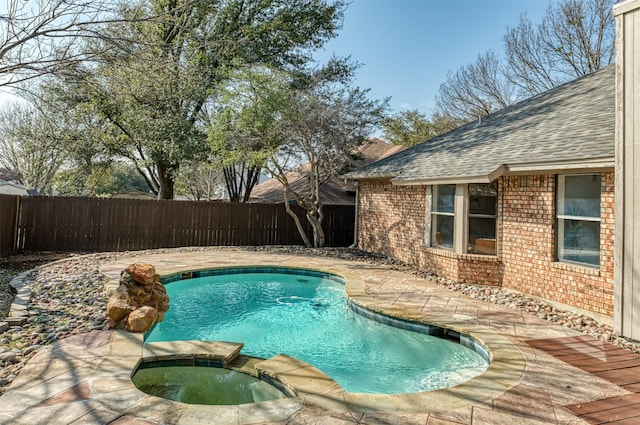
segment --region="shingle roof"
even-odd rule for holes
[[[334,176],[320,185],[320,195],[325,205],[351,205],[355,203],[355,195],[345,190],[345,182]],[[282,185],[277,179],[273,178],[255,186],[251,194],[251,201],[254,202],[277,204],[284,202],[284,190]],[[291,190],[298,193],[304,197],[308,197],[310,194],[307,178],[309,171],[309,166],[305,165],[297,169],[287,173],[287,178],[289,182]]]
[[[372,138],[364,142],[354,153],[354,157],[351,162],[351,168],[358,168],[405,149],[405,146],[391,145],[376,138]],[[355,203],[355,185],[351,182],[346,182],[337,176],[333,176],[321,185],[320,190],[323,203],[329,205],[351,205]],[[252,201],[267,203],[282,203],[284,198],[282,184],[276,179],[271,179],[255,186],[251,195]],[[306,178],[308,171],[308,163],[299,168],[286,174],[292,189],[303,196],[309,196],[308,184]]]
[[[10,181],[0,180],[0,194],[19,195],[23,196],[24,195],[28,195],[28,190],[24,185]]]
[[[611,166],[614,156],[615,102],[615,69],[612,65],[605,68],[513,105],[433,139],[354,171],[345,176],[352,179],[394,178],[394,182],[400,184],[413,184],[432,181],[465,181],[488,182],[513,168],[525,169],[532,164],[550,164],[575,163],[595,161]]]

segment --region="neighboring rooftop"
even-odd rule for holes
[[[614,65],[605,68],[513,105],[411,148],[345,175],[353,179],[392,178],[396,184],[430,184],[464,182],[489,182],[506,173],[519,173],[557,169],[589,169],[614,167],[615,109],[615,78]]]
[[[406,149],[405,146],[391,145],[375,137],[364,142],[354,153],[349,165],[351,169],[356,169]],[[346,182],[338,176],[333,176],[321,185],[321,194],[324,205],[350,205],[355,203],[355,188],[352,183]],[[254,187],[251,196],[252,201],[267,203],[284,203],[284,197],[282,185],[277,179],[270,179]],[[286,174],[293,190],[305,196],[309,195],[308,184],[305,179],[308,172],[308,163]]]
[[[110,196],[112,198],[137,199],[146,199],[153,200],[157,199],[155,195],[135,189],[128,189],[115,193]]]
[[[27,189],[24,185],[17,183],[8,181],[0,180],[0,194],[15,195],[25,196],[29,194]]]

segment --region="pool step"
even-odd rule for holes
[[[170,342],[161,342],[145,343],[143,347],[142,362],[149,362],[163,360],[213,360],[220,361],[225,366],[233,361],[239,354],[243,346],[242,343],[212,341],[172,341]]]
[[[255,368],[260,376],[266,376],[281,383],[295,394],[303,397],[308,404],[333,411],[342,412],[347,412],[348,408],[343,399],[344,389],[323,372],[305,362],[290,356],[281,354],[256,364]]]

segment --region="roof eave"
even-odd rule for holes
[[[342,176],[344,180],[376,180],[387,179],[385,180],[394,179],[400,175],[397,173],[375,173],[367,174],[349,173]]]
[[[615,156],[605,157],[576,160],[567,160],[509,164],[506,167],[506,171],[505,175],[515,175],[538,174],[548,173],[553,174],[561,172],[595,172],[610,171],[615,168]]]
[[[491,172],[485,175],[459,176],[447,176],[422,179],[406,179],[398,178],[392,179],[392,184],[400,186],[429,185],[456,184],[487,183],[489,183],[495,180],[506,172],[506,165],[502,165]]]
[[[452,184],[489,183],[502,176],[528,175],[535,174],[556,174],[564,172],[576,173],[585,172],[601,172],[612,171],[615,166],[615,157],[602,157],[589,159],[552,161],[506,164],[504,164],[498,167],[493,171],[485,175],[459,176],[446,176],[430,178],[416,179],[404,179],[400,176],[394,178],[390,181],[395,185],[402,186]]]

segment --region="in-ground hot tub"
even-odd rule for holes
[[[273,384],[244,372],[224,368],[221,361],[195,360],[170,360],[142,362],[134,373],[132,380],[136,387],[147,394],[189,404],[220,405],[235,405],[261,402],[286,398],[292,395],[287,389],[280,385]]]

